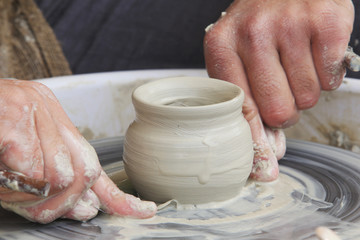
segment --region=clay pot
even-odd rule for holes
[[[208,78],[188,77],[180,77],[157,80],[140,86],[133,93],[133,103],[136,113],[136,119],[129,127],[125,136],[124,149],[124,162],[126,172],[135,189],[142,198],[160,203],[171,199],[175,199],[182,203],[189,203],[193,204],[227,200],[237,195],[245,183],[251,171],[253,158],[253,145],[249,126],[242,113],[242,105],[244,98],[244,93],[242,89],[228,82]]]

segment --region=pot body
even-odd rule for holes
[[[129,127],[126,133],[124,145],[124,162],[126,172],[135,189],[142,198],[160,203],[173,199],[183,203],[195,204],[227,200],[237,195],[246,182],[252,168],[253,156],[253,145],[249,126],[242,113],[242,105],[244,98],[244,93],[239,87],[227,82],[209,78],[187,77],[180,77],[154,81],[141,86],[133,92],[133,102],[136,113],[136,119]]]

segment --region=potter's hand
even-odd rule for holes
[[[299,110],[310,108],[319,100],[320,90],[331,90],[339,87],[345,72],[342,62],[352,29],[354,16],[352,2],[348,0],[337,1],[331,0],[236,0],[227,10],[226,14],[221,17],[207,32],[204,41],[205,56],[208,73],[212,77],[232,82],[243,88],[246,94],[244,109],[244,113],[251,127],[256,151],[253,171],[251,176],[256,179],[266,181],[276,179],[278,172],[277,160],[271,150],[271,143],[267,140],[266,133],[272,132],[263,128],[263,123],[271,127],[281,128],[290,126],[297,122],[299,115]],[[285,149],[280,149],[277,154],[277,158],[281,157]],[[285,137],[279,137],[285,145]]]
[[[151,202],[143,202],[133,196],[122,193],[102,170],[94,150],[75,128],[50,90],[42,84],[34,82],[9,80],[0,80],[0,147],[1,151],[0,160],[0,169],[8,169],[20,172],[32,178],[45,179],[51,184],[51,189],[48,197],[44,199],[25,193],[15,192],[0,188],[0,198],[2,207],[13,211],[32,221],[47,223],[61,217],[69,218],[77,220],[88,220],[96,215],[100,207],[109,213],[143,218],[150,217],[156,213],[156,205]]]

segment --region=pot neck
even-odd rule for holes
[[[202,128],[207,128],[219,125],[228,125],[236,119],[243,117],[242,110],[242,97],[237,97],[223,104],[215,104],[197,107],[173,107],[148,105],[141,103],[134,102],[136,113],[136,119],[139,121],[154,125],[168,126],[175,128],[179,126],[189,128],[193,128],[197,129]]]

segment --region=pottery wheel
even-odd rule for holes
[[[238,199],[232,200],[223,205],[202,208],[198,206],[176,209],[177,205],[175,201],[169,203],[165,208],[161,209],[155,218],[146,220],[128,220],[103,214],[88,222],[84,223],[68,220],[59,220],[47,225],[32,223],[10,212],[0,209],[0,239],[112,239],[116,238],[123,239],[237,239],[316,239],[313,232],[317,226],[326,226],[335,230],[344,239],[354,239],[360,237],[359,225],[360,217],[360,162],[359,155],[348,151],[324,145],[295,140],[288,140],[287,144],[288,148],[285,156],[280,162],[281,176],[289,180],[298,187],[289,190],[287,199],[276,206],[275,198],[271,191],[273,185],[258,185],[252,182]],[[122,151],[122,138],[109,138],[91,142],[98,154],[101,162],[108,174],[115,175],[123,170],[121,161]]]

